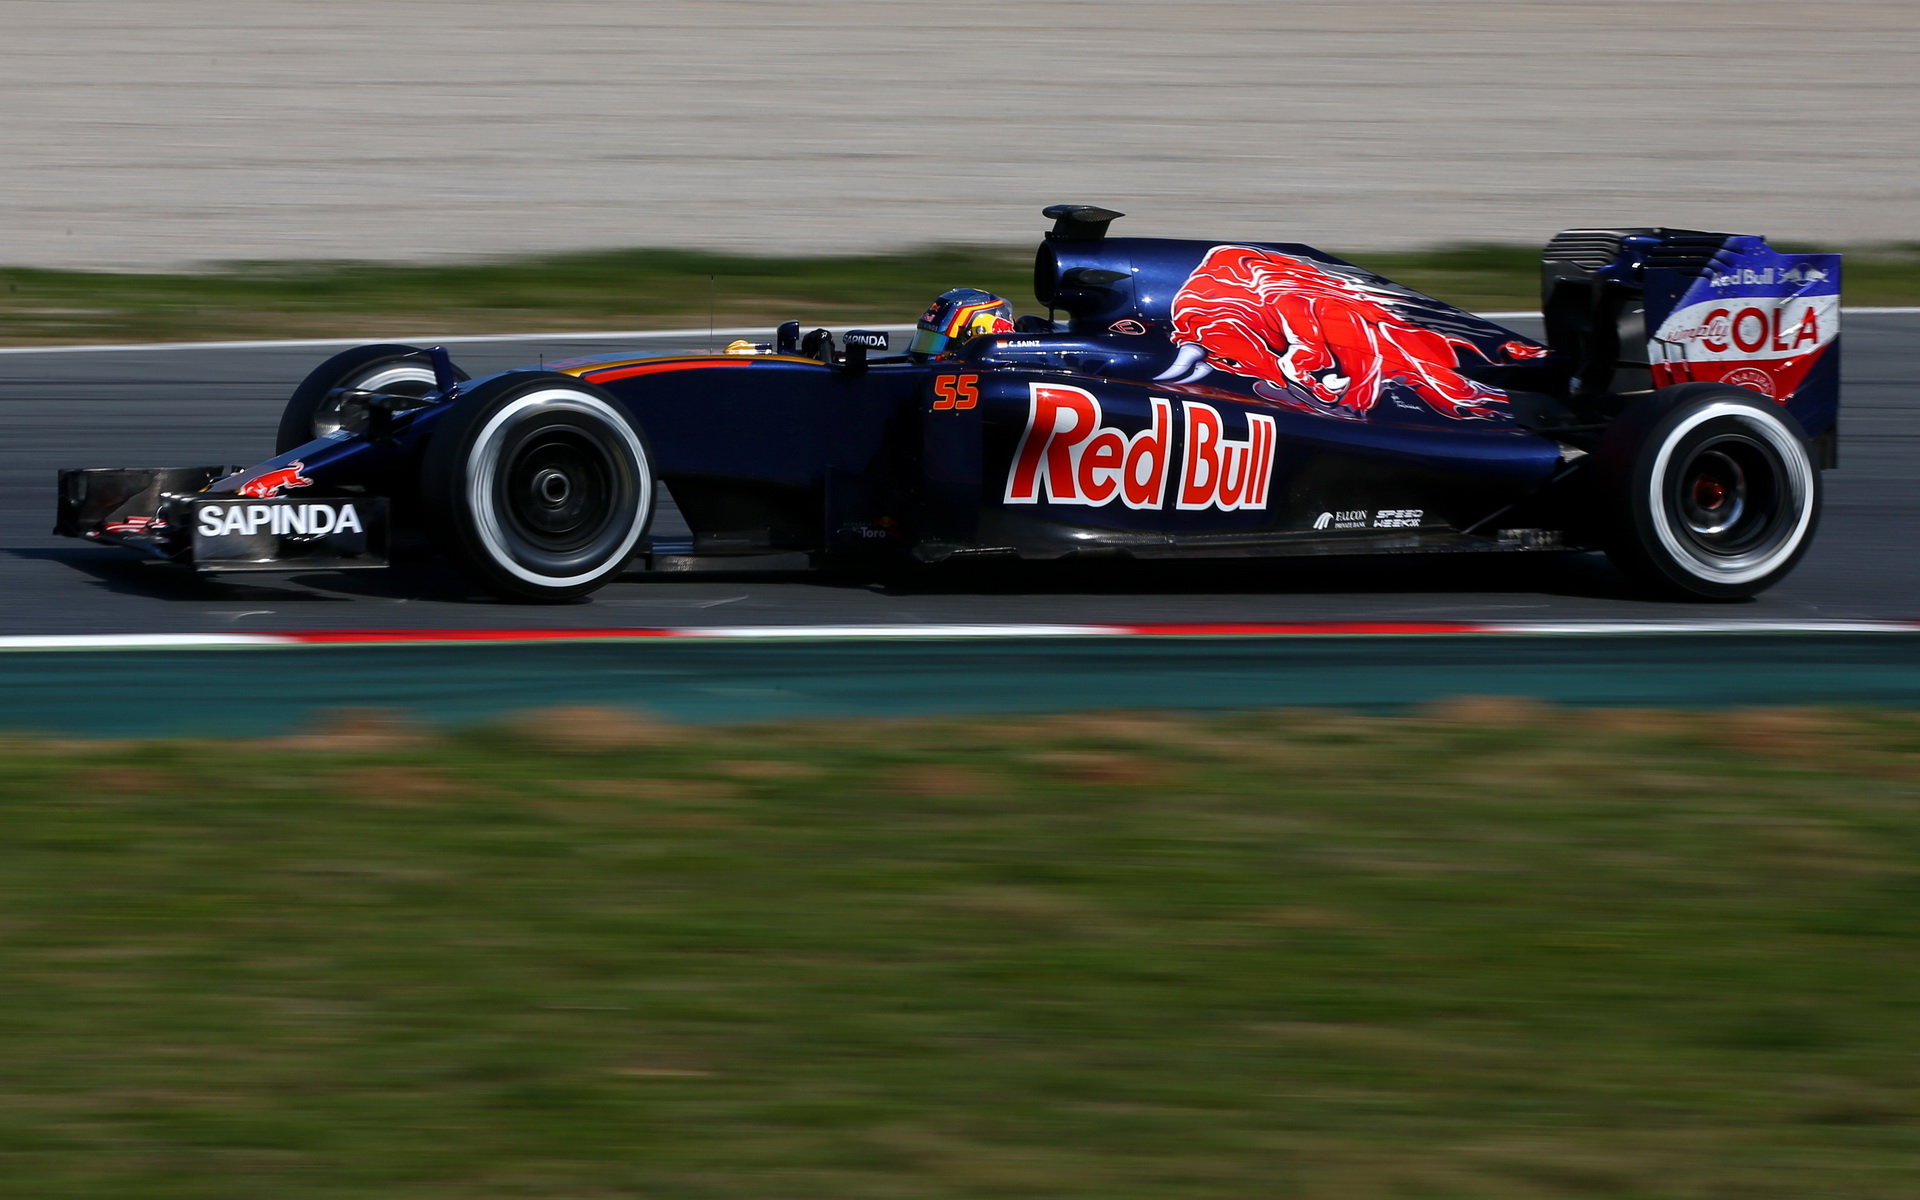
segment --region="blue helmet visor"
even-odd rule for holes
[[[915,355],[936,356],[943,352],[951,341],[950,336],[943,332],[925,329],[918,329],[908,349],[909,353]]]

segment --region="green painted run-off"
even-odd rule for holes
[[[109,736],[251,736],[298,730],[317,709],[354,706],[388,706],[436,723],[473,723],[520,709],[582,704],[629,707],[688,722],[1133,708],[1244,708],[1326,705],[1385,711],[1454,694],[1528,695],[1571,705],[1692,707],[1762,705],[1920,705],[1920,637],[1904,633],[1691,635],[1198,638],[1088,638],[847,642],[660,641],[547,644],[336,646],[109,652],[17,652],[0,655],[0,728]]]

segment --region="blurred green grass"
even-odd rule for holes
[[[1400,719],[1299,711],[1204,718],[1149,714],[684,728],[596,710],[539,714],[454,736],[429,736],[366,721],[279,742],[57,742],[16,736],[0,746],[0,981],[0,1195],[170,1200],[496,1197],[1179,1198],[1906,1198],[1920,1192],[1920,954],[1920,713],[1559,711],[1528,702],[1461,699]]]
[[[800,258],[765,258],[664,250],[624,250],[448,265],[241,263],[198,274],[133,274],[0,268],[0,345],[261,338],[423,336],[597,328],[687,328],[768,324],[791,318],[822,325],[911,322],[937,292],[960,285],[985,287],[1012,298],[1021,311],[1034,311],[1028,250],[932,248],[888,255]],[[1385,275],[1464,307],[1483,310],[1530,310],[1538,304],[1537,248],[1463,245],[1426,251],[1348,255]],[[1851,305],[1920,304],[1920,244],[1856,251],[1847,263],[1846,298]]]

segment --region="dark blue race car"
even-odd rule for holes
[[[132,547],[206,571],[327,569],[385,565],[393,532],[415,533],[474,581],[507,598],[546,602],[585,596],[636,565],[802,552],[817,562],[1089,555],[1204,558],[1601,549],[1654,591],[1716,600],[1750,596],[1782,578],[1808,548],[1820,506],[1820,471],[1834,464],[1838,401],[1839,257],[1773,252],[1760,237],[1664,229],[1581,230],[1555,236],[1543,254],[1544,343],[1300,244],[1109,238],[1116,212],[1062,204],[1035,257],[1035,292],[1049,314],[1016,320],[1000,298],[963,289],[935,302],[906,354],[888,355],[886,333],[780,328],[769,343],[698,355],[581,358],[469,380],[439,347],[360,346],[319,365],[286,404],[275,458],[251,467],[62,471],[57,532]],[[663,485],[691,527],[690,541],[648,538]]]

